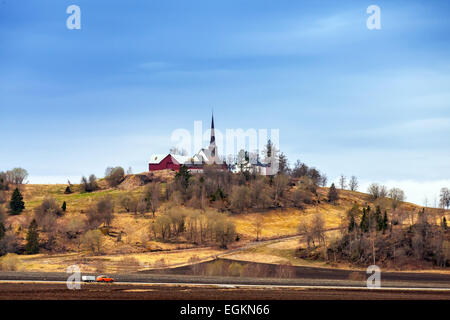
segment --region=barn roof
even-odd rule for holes
[[[150,157],[149,164],[159,164],[164,158],[168,156],[168,154],[154,154]]]
[[[185,156],[173,154],[154,154],[150,157],[149,164],[158,164],[169,155],[179,164],[183,164],[192,163],[192,162],[197,163],[201,162],[197,156],[192,157],[190,156]]]

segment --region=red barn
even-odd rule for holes
[[[152,155],[152,156],[149,162],[149,171],[154,171],[168,169],[178,171],[182,165],[189,161],[189,157],[182,156],[169,154],[165,155],[159,154],[161,155]]]
[[[215,142],[214,123],[214,119],[212,116],[211,129],[211,137],[209,149],[201,149],[197,154],[192,157],[173,154],[156,154],[152,155],[149,164],[149,171],[155,171],[169,169],[176,171],[178,171],[183,164],[193,173],[201,173],[205,164],[219,164],[222,168],[222,170],[228,170],[228,166],[224,161],[220,162],[220,158],[217,154],[217,150]]]

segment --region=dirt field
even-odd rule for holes
[[[101,284],[83,284],[81,290],[68,290],[65,284],[17,283],[0,283],[0,300],[77,300],[104,299],[109,300],[113,299],[150,300],[380,300],[388,300],[392,299],[399,300],[429,299],[436,300],[450,300],[450,293],[446,292],[410,291],[366,290],[301,289],[269,288],[223,288],[214,286],[196,287],[185,285],[149,285]]]

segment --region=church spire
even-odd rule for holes
[[[211,156],[214,158],[216,155],[216,148],[215,139],[214,122],[214,116],[212,113],[211,130],[211,135],[210,144],[209,148],[211,152]]]
[[[212,113],[211,129],[211,137],[210,144],[211,144],[215,143],[215,139],[214,124],[214,117]]]

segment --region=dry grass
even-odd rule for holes
[[[131,272],[140,269],[147,269],[165,267],[174,267],[191,264],[194,261],[204,261],[211,260],[224,251],[208,248],[203,249],[189,250],[183,250],[170,252],[159,252],[113,255],[91,256],[73,253],[69,254],[53,255],[42,255],[44,254],[17,256],[18,261],[15,262],[15,267],[23,271],[66,272],[68,266],[73,265],[78,265],[82,272],[95,272],[116,273]],[[164,260],[164,265],[160,262]]]
[[[58,220],[61,225],[72,219],[85,219],[84,213],[90,204],[109,194],[116,202],[116,215],[112,225],[113,231],[122,232],[122,241],[118,242],[116,238],[104,236],[103,256],[90,256],[83,252],[49,255],[18,256],[17,268],[27,271],[65,271],[69,265],[78,264],[84,272],[93,272],[97,269],[102,269],[106,272],[118,272],[140,268],[153,268],[163,263],[168,266],[177,266],[207,259],[224,252],[216,249],[202,248],[187,250],[196,246],[185,243],[165,243],[149,240],[149,228],[153,220],[150,212],[144,216],[126,213],[117,203],[120,194],[131,192],[137,197],[142,193],[145,187],[139,186],[131,190],[105,189],[90,193],[81,193],[63,194],[67,185],[27,185],[22,187],[27,210],[21,215],[8,217],[8,222],[16,231],[22,226],[21,236],[25,236],[25,228],[29,223],[33,214],[33,209],[41,203],[44,198],[50,196],[60,203],[67,201],[67,214]],[[258,216],[262,216],[263,223],[260,237],[264,239],[272,239],[296,234],[300,221],[308,221],[318,213],[322,214],[327,229],[338,227],[347,210],[355,204],[362,206],[380,204],[389,208],[389,200],[385,199],[374,202],[364,193],[339,190],[340,200],[334,205],[326,201],[328,188],[318,188],[320,204],[308,206],[303,210],[295,209],[281,209],[259,212],[229,215],[236,225],[237,231],[243,240],[235,245],[240,245],[256,238],[255,220]],[[299,244],[297,239],[266,244],[237,253],[226,257],[238,260],[275,263],[289,263],[293,265],[320,266],[329,266],[322,262],[310,262],[295,257],[295,251]],[[408,203],[402,203],[401,208],[418,212],[421,207]],[[172,177],[173,173],[168,172],[154,178],[163,179]],[[69,250],[78,251],[76,241],[68,245]],[[437,216],[441,213],[438,209],[427,209]],[[165,208],[164,204],[156,213],[157,217]],[[162,189],[166,188],[163,182]],[[76,185],[73,190],[77,190]]]

